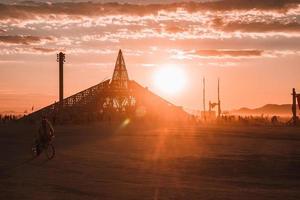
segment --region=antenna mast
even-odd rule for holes
[[[205,77],[203,77],[203,115],[205,121],[206,119],[206,114],[205,99]]]
[[[220,94],[220,81],[218,77],[218,117],[220,117],[221,113],[221,107]]]

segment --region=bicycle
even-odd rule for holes
[[[31,147],[31,152],[33,156],[33,157],[37,157],[44,151],[46,155],[46,157],[50,160],[54,158],[55,154],[55,149],[53,143],[54,136],[49,140],[49,142],[45,143],[44,144],[37,140],[35,140]]]

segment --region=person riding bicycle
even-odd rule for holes
[[[48,121],[46,117],[44,116],[42,119],[41,123],[38,130],[38,139],[37,144],[38,148],[38,155],[41,151],[41,147],[49,143],[54,136],[54,130],[52,124]]]

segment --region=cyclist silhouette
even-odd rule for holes
[[[37,149],[37,151],[38,155],[41,151],[43,146],[44,146],[49,143],[54,136],[54,130],[52,124],[48,121],[46,117],[44,116],[42,119],[41,123],[38,130],[38,134]]]

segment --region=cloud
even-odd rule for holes
[[[149,68],[147,67],[154,67],[158,65],[151,63],[142,63],[141,66]]]
[[[210,39],[216,41],[243,40],[243,44],[247,43],[247,39],[267,39],[275,41],[277,36],[294,39],[300,37],[300,23],[298,19],[300,15],[300,0],[271,0],[265,1],[243,0],[220,0],[218,1],[210,1],[175,3],[149,4],[94,3],[88,2],[70,2],[48,3],[26,2],[10,4],[0,4],[0,44],[5,47],[15,47],[4,50],[9,53],[18,52],[41,53],[45,54],[54,52],[53,48],[58,49],[62,48],[71,49],[72,53],[93,53],[102,54],[105,53],[95,48],[98,45],[109,44],[113,46],[143,42],[155,41],[162,45],[176,41],[176,46],[180,43],[198,48],[195,44],[201,45],[200,41],[208,43]],[[241,48],[261,48],[261,46],[256,47],[252,45],[234,46],[214,45],[204,46],[200,48],[226,48],[230,49]],[[185,58],[186,54],[181,54],[181,59]],[[48,35],[52,37],[42,37]],[[44,36],[35,36],[39,34]]]
[[[80,2],[47,3],[34,3],[34,2],[18,4],[0,4],[0,19],[35,19],[43,16],[47,16],[51,18],[55,18],[55,15],[66,15],[75,17],[86,16],[122,15],[136,15],[140,16],[151,15],[155,15],[160,11],[164,11],[171,12],[179,9],[183,9],[189,12],[208,11],[221,11],[244,10],[249,10],[253,9],[260,10],[272,10],[282,12],[286,11],[292,8],[296,8],[300,2],[300,0],[272,0],[264,1],[242,0],[225,0],[221,1],[190,2],[162,4],[140,4],[102,3]]]
[[[290,22],[270,21],[259,22],[253,21],[248,22],[246,21],[237,21],[225,22],[218,18],[217,18],[213,20],[213,26],[216,28],[226,32],[234,32],[238,31],[243,32],[255,32],[259,33],[268,32],[276,32],[295,33],[300,33],[300,24],[296,22]]]
[[[190,60],[196,58],[252,58],[257,57],[268,56],[266,52],[264,50],[252,49],[208,49],[190,50],[186,50],[172,49],[168,51],[171,55],[171,58],[182,60],[185,59]],[[270,51],[267,53],[271,55]]]
[[[183,27],[174,25],[170,26],[166,26],[165,28],[165,31],[169,33],[178,33],[187,31],[187,29]]]
[[[288,50],[290,49],[274,50],[248,49],[210,49],[188,50],[172,49],[167,51],[169,52],[167,53],[171,54],[171,58],[181,60],[185,59],[186,60],[191,60],[195,58],[208,59],[220,59],[229,58],[233,59],[248,58],[273,58],[291,56],[298,56],[300,55],[300,51],[298,50]]]
[[[42,3],[32,3],[27,5],[23,5],[13,4],[12,5],[0,4],[0,19],[35,19],[42,16],[49,15],[53,15],[49,17],[55,18],[55,15],[67,15],[75,17],[86,16],[93,16],[116,15],[120,14],[123,15],[147,15],[154,14],[160,10],[167,7],[169,11],[171,8],[175,9],[176,7],[158,4],[148,5],[125,4],[113,3],[109,3],[101,4],[103,3],[80,2],[77,3],[73,2],[64,2],[62,3],[54,3],[50,4]]]
[[[91,40],[117,42],[128,39],[137,39],[154,37],[159,38],[169,38],[170,40],[187,39],[227,38],[247,36],[247,32],[251,33],[255,36],[263,36],[255,33],[259,33],[272,32],[273,34],[288,36],[299,36],[299,25],[297,21],[300,11],[300,0],[272,0],[264,1],[242,0],[223,0],[219,1],[186,2],[176,3],[152,4],[136,4],[77,2],[70,2],[48,3],[26,2],[11,4],[0,4],[0,28],[8,29],[6,34],[19,33],[23,29],[26,33],[38,30],[48,32],[55,31],[55,35],[70,37],[74,37],[74,30],[78,31],[77,38],[85,35],[84,42]],[[226,20],[219,20],[222,18]]]
[[[245,49],[240,50],[222,49],[211,49],[209,50],[198,50],[194,52],[194,55],[197,55],[207,57],[253,57],[262,56],[262,55],[264,51],[262,50],[243,50]]]
[[[192,11],[205,10],[218,11],[222,11],[243,10],[249,10],[253,9],[266,11],[269,10],[273,10],[282,12],[292,8],[296,8],[297,6],[300,2],[299,0],[268,0],[264,1],[250,0],[222,0],[220,1],[210,1],[201,3],[197,3],[193,2],[185,4],[187,9],[187,10]]]
[[[58,52],[58,50],[57,49],[47,48],[37,47],[33,47],[32,50],[33,50],[40,53],[49,53]]]
[[[0,36],[0,43],[13,44],[19,44],[26,45],[35,44],[39,44],[43,43],[47,41],[51,41],[54,39],[51,37],[47,37],[33,36],[15,35],[7,35],[3,36]]]
[[[21,46],[15,46],[13,47],[5,48],[1,48],[0,50],[0,54],[10,55],[21,54],[29,54],[34,55],[49,54],[58,53],[59,51],[63,51],[69,54],[77,55],[82,54],[93,54],[104,55],[115,54],[115,50],[113,49],[109,49],[89,48],[83,48],[85,47],[80,48],[74,47],[76,48],[63,48],[59,47],[55,48],[51,48],[40,46],[33,47]]]

